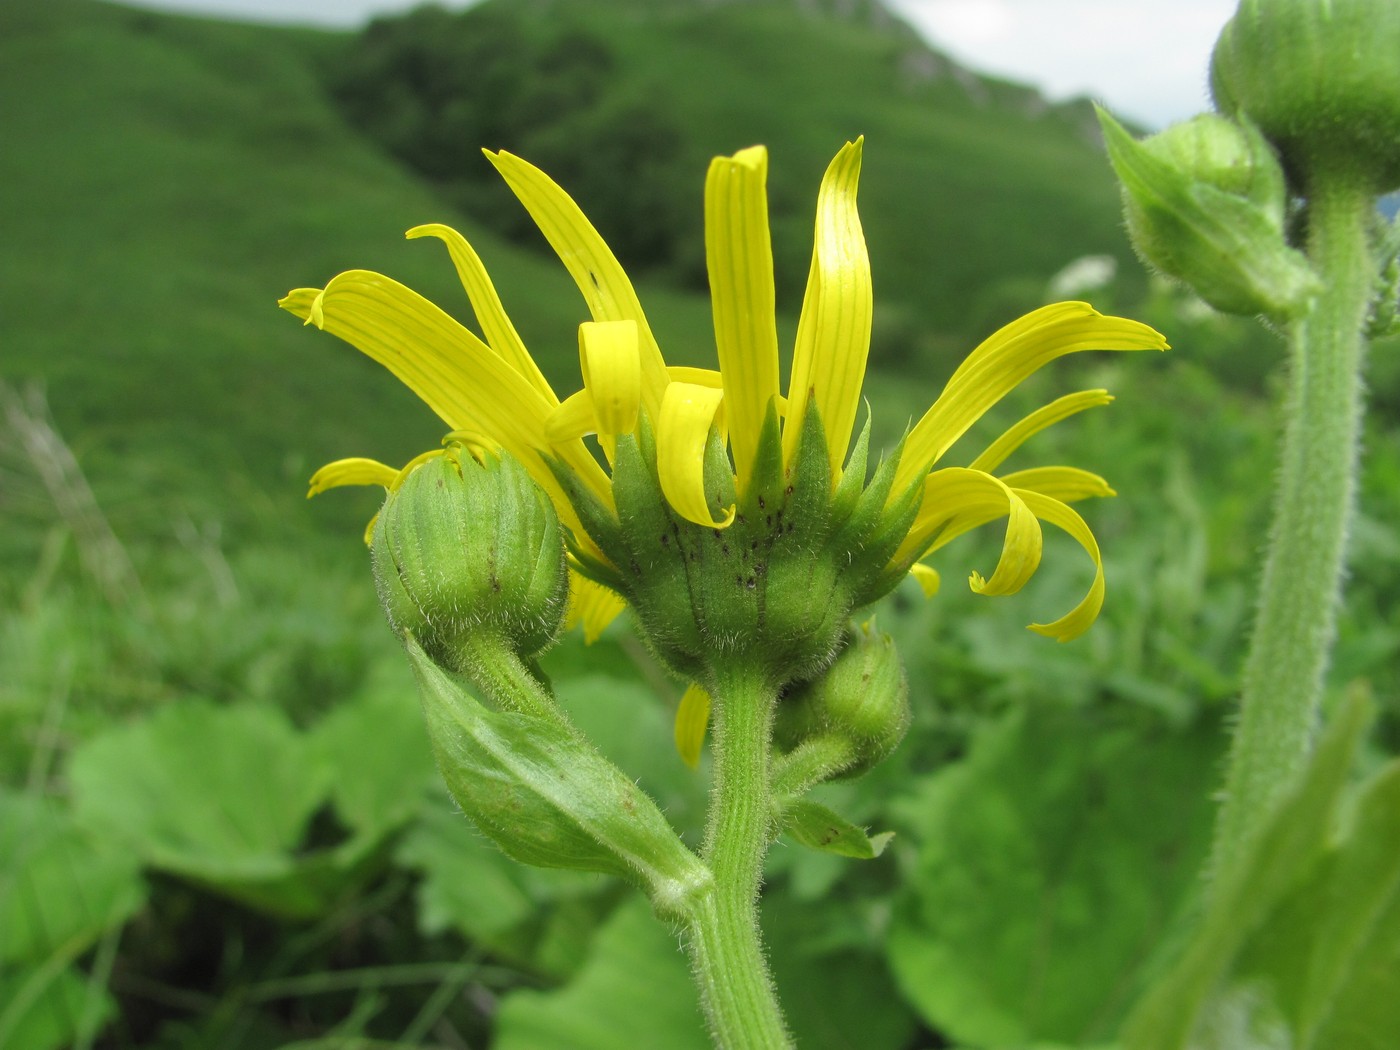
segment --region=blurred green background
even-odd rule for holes
[[[277,28],[164,15],[85,0],[8,0],[0,9],[0,945],[0,1047],[208,1048],[347,1046],[690,1048],[707,1044],[676,938],[610,879],[519,868],[492,852],[437,788],[407,667],[376,608],[360,531],[378,502],[368,489],[303,500],[311,470],[346,454],[399,462],[438,442],[442,425],[378,366],[275,309],[278,296],[356,266],[390,273],[470,323],[464,294],[437,244],[401,240],[408,226],[443,220],[469,235],[533,354],[561,393],[574,391],[581,298],[477,150],[504,147],[535,161],[574,194],[630,270],[670,362],[712,365],[700,197],[709,156],[767,143],[781,327],[790,335],[806,274],[816,189],[825,163],[847,137],[867,135],[861,201],[878,297],[868,393],[880,442],[894,442],[978,339],[1033,306],[1071,296],[1148,321],[1170,336],[1170,354],[1063,360],[1008,399],[968,446],[1050,397],[1089,385],[1110,387],[1118,403],[1037,438],[1021,465],[1068,462],[1107,474],[1121,495],[1086,512],[1104,549],[1110,590],[1103,619],[1085,639],[1060,647],[1023,629],[1072,606],[1090,578],[1083,555],[1054,539],[1035,583],[1011,600],[976,599],[960,578],[994,563],[999,536],[962,541],[943,556],[944,592],[927,604],[911,583],[877,608],[880,626],[898,638],[910,675],[916,725],[896,756],[864,780],[823,789],[823,800],[896,840],[877,861],[843,861],[781,840],[772,855],[764,913],[777,979],[801,1045],[814,1048],[1087,1047],[1109,1039],[1191,896],[1203,851],[1270,490],[1281,346],[1269,335],[1147,280],[1121,235],[1117,195],[1087,103],[1049,104],[1028,88],[962,70],[872,3],[490,0],[462,14],[428,7],[351,33]],[[1374,348],[1365,476],[1332,687],[1367,682],[1382,708],[1378,748],[1400,743],[1394,610],[1400,591],[1400,386],[1394,343]],[[544,662],[575,718],[697,841],[707,781],[675,756],[669,727],[680,692],[622,622],[591,647],[568,635]]]

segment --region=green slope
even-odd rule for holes
[[[144,523],[181,504],[227,505],[236,520],[306,512],[296,504],[310,471],[327,457],[364,453],[400,462],[438,439],[442,427],[377,367],[330,337],[302,330],[274,301],[291,287],[322,283],[341,269],[362,266],[393,274],[457,313],[466,301],[439,244],[402,241],[403,230],[424,221],[456,221],[476,241],[521,329],[562,387],[577,386],[575,327],[587,315],[559,266],[480,234],[344,126],[326,103],[306,61],[307,49],[326,45],[319,35],[174,18],[76,0],[11,0],[0,11],[0,185],[0,362],[4,378],[42,377],[58,420],[104,497]],[[656,292],[647,298],[675,341],[702,330],[707,306],[697,299]],[[342,517],[343,506],[319,511],[328,520]]]
[[[979,330],[990,319],[975,316],[993,284],[1019,275],[1042,281],[1077,255],[1103,251],[1127,259],[1117,196],[1083,107],[1047,108],[1031,91],[969,74],[928,48],[906,26],[871,15],[871,5],[765,0],[711,4],[685,0],[602,0],[570,10],[622,54],[624,77],[671,101],[696,161],[755,142],[768,143],[774,156],[770,178],[776,207],[775,252],[780,271],[805,278],[815,186],[837,143],[864,133],[867,157],[862,174],[862,216],[873,260],[878,296],[913,308],[920,320],[942,331]],[[494,0],[523,13],[533,5]],[[820,14],[822,6],[852,14]]]
[[[441,426],[378,368],[330,338],[304,331],[273,302],[290,287],[322,283],[341,268],[367,267],[394,275],[461,316],[465,299],[438,244],[402,241],[402,230],[425,221],[452,221],[478,245],[521,331],[563,393],[577,386],[575,328],[584,311],[557,262],[507,243],[451,211],[439,194],[343,122],[316,71],[335,61],[351,36],[168,16],[84,0],[7,0],[0,12],[0,338],[0,376],[43,379],[57,418],[122,531],[165,535],[164,518],[184,508],[223,519],[234,532],[313,520],[342,529],[347,506],[371,508],[373,494],[298,505],[307,474],[324,459],[355,453],[400,462],[437,439]],[[1072,111],[1034,112],[1034,96],[1013,86],[969,78],[940,61],[899,26],[813,14],[788,1],[718,5],[617,0],[565,5],[513,0],[506,9],[537,26],[541,15],[576,18],[615,49],[625,90],[664,97],[683,129],[694,172],[693,220],[698,229],[704,164],[709,155],[765,140],[773,150],[772,191],[780,288],[800,289],[810,250],[812,204],[822,168],[842,140],[863,131],[868,144],[862,196],[883,318],[955,333],[1005,320],[1005,283],[1032,288],[1067,260],[1088,251],[1123,251],[1107,169]],[[639,281],[655,327],[673,361],[706,364],[711,354],[705,298]]]

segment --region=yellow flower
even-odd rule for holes
[[[656,481],[674,515],[709,532],[729,528],[761,479],[765,428],[781,421],[781,470],[792,474],[804,432],[822,435],[831,494],[836,494],[848,459],[868,352],[872,307],[870,266],[855,201],[863,145],[859,140],[842,148],[827,169],[818,198],[814,249],[785,398],[780,383],[773,272],[766,199],[767,153],[758,146],[712,161],[705,186],[705,237],[719,369],[668,368],[629,280],[605,243],[569,196],[537,168],[505,152],[487,155],[532,216],[583,293],[591,318],[578,329],[583,389],[560,401],[522,343],[475,252],[458,233],[442,225],[417,226],[408,237],[437,237],[446,245],[480,324],[484,341],[429,302],[388,277],[365,271],[343,272],[322,289],[294,289],[279,305],[349,342],[390,369],[456,431],[511,452],[549,494],[570,534],[575,567],[626,591],[626,580],[602,570],[620,569],[586,525],[615,512],[613,459],[641,439],[653,455]],[[937,588],[937,574],[921,560],[970,528],[1008,518],[1003,552],[990,578],[972,573],[971,588],[986,595],[1012,594],[1023,586],[1040,563],[1042,520],[1067,532],[1088,552],[1095,566],[1095,581],[1081,603],[1059,620],[1031,628],[1062,641],[1081,634],[1099,614],[1105,583],[1094,535],[1069,503],[1112,492],[1102,477],[1068,466],[994,473],[1024,441],[1051,424],[1111,399],[1101,390],[1066,395],[1015,424],[967,467],[937,467],[944,454],[983,414],[1028,376],[1056,357],[1083,350],[1166,349],[1162,335],[1135,321],[1101,315],[1085,303],[1064,302],[1040,308],[998,331],[973,351],[899,448],[884,505],[910,507],[883,570],[914,575],[929,595]],[[312,493],[343,484],[393,484],[399,472],[369,460],[342,460],[324,467],[313,480]],[[623,607],[616,592],[575,574],[575,606],[594,633]],[[728,481],[715,479],[714,436],[726,443]],[[584,444],[595,433],[608,470]],[[734,497],[717,506],[720,490]]]

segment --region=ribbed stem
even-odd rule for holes
[[[1216,879],[1243,858],[1280,795],[1290,787],[1307,760],[1315,736],[1320,695],[1334,637],[1343,574],[1346,539],[1355,496],[1361,412],[1362,327],[1375,276],[1367,239],[1367,223],[1374,204],[1371,196],[1344,177],[1317,178],[1310,194],[1308,254],[1324,285],[1311,311],[1292,327],[1290,388],[1272,527],[1259,596],[1256,621],[1245,668],[1240,713],[1228,766],[1224,800],[1216,829],[1211,869]]]
[[[776,690],[761,676],[742,669],[720,676],[713,689],[715,766],[704,857],[714,876],[714,893],[707,895],[692,915],[689,944],[693,967],[716,1045],[727,1050],[777,1050],[791,1046],[763,951],[758,921],[758,897],[765,853],[771,837],[769,759]]]

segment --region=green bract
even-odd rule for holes
[[[680,918],[711,886],[711,875],[675,835],[657,806],[637,784],[606,759],[561,715],[541,688],[508,669],[509,658],[495,660],[498,711],[481,704],[460,679],[432,661],[409,635],[405,645],[418,682],[429,738],[451,796],[482,832],[513,859],[533,865],[606,872],[625,877],[645,890],[660,914]]]
[[[1279,150],[1291,175],[1306,192],[1319,171],[1355,173],[1371,193],[1383,193],[1400,186],[1400,5],[1391,0],[1244,0],[1218,39],[1211,65],[1211,90],[1217,106],[1225,113],[1247,115]]]
[[[1318,282],[1305,257],[1287,244],[1284,231],[1286,193],[1282,171],[1267,141],[1252,126],[1215,115],[1200,115],[1139,143],[1102,109],[1099,113],[1111,162],[1122,184],[1125,214],[1134,247],[1149,265],[1193,288],[1206,302],[1225,312],[1285,319],[1303,313],[1316,290]]]
[[[866,486],[866,436],[861,439],[840,483],[833,488],[819,412],[808,412],[805,436],[790,472],[783,470],[776,418],[771,414],[760,441],[750,486],[727,529],[696,524],[676,512],[662,496],[652,431],[644,417],[636,435],[618,439],[612,470],[616,515],[573,494],[585,527],[609,563],[594,562],[581,550],[575,550],[586,574],[626,597],[648,642],[667,664],[690,679],[710,684],[718,663],[732,662],[765,669],[774,683],[818,672],[839,647],[850,613],[894,587],[909,565],[890,565],[917,512],[918,488],[890,498],[897,456],[885,461]],[[706,481],[712,507],[735,506],[737,498],[717,435],[712,435]],[[570,486],[568,475],[560,469],[560,484]]]
[[[568,584],[562,537],[552,503],[511,455],[483,453],[480,462],[456,446],[419,464],[391,491],[373,529],[372,549],[376,582],[387,617],[397,634],[411,633],[431,656],[450,667],[461,670],[460,648],[468,632],[488,633],[507,642],[516,653],[529,657],[549,646],[565,614]]]

